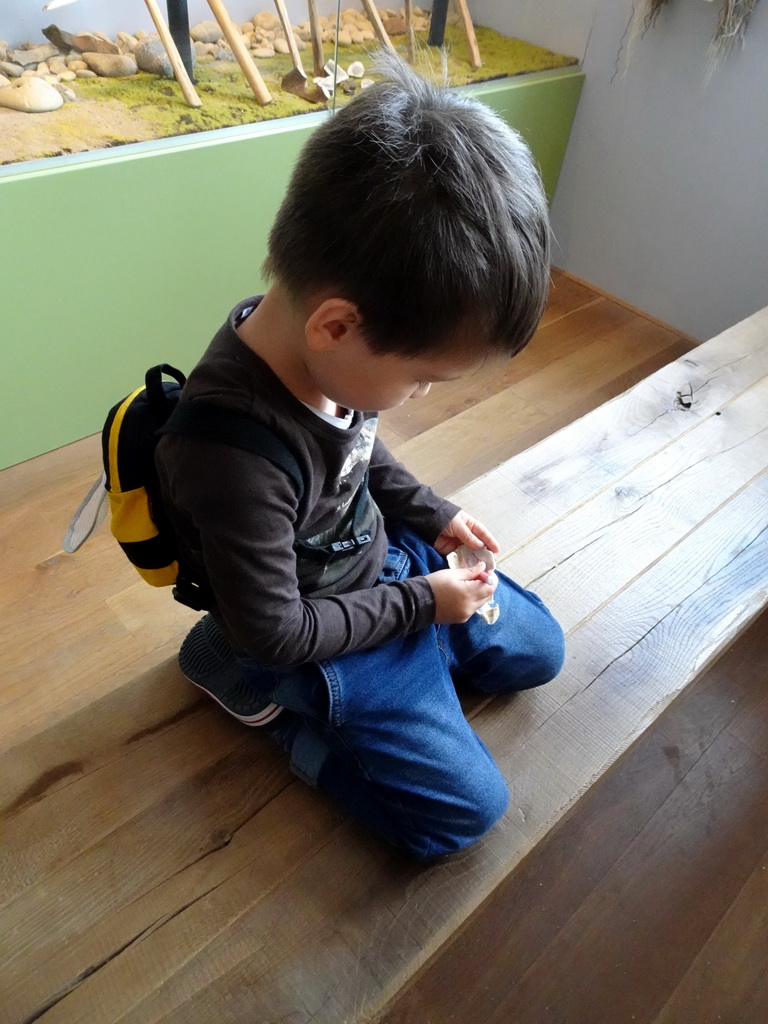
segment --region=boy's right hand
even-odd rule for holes
[[[473,613],[491,599],[498,584],[498,579],[495,574],[486,572],[484,562],[479,562],[472,567],[459,569],[449,568],[432,573],[426,576],[434,595],[435,603],[435,624],[451,624],[467,622]]]

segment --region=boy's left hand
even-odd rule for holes
[[[455,550],[461,545],[465,545],[471,548],[487,547],[494,555],[500,551],[499,544],[487,528],[466,513],[462,509],[447,525],[436,539],[433,545],[438,552],[444,556]]]

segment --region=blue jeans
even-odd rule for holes
[[[324,791],[350,814],[390,842],[423,861],[458,850],[478,840],[503,814],[509,801],[507,787],[488,750],[464,718],[453,682],[460,677],[485,694],[507,693],[541,685],[558,675],[564,660],[563,632],[538,597],[498,572],[499,621],[490,627],[475,614],[466,624],[433,626],[374,648],[292,668],[262,665],[239,656],[248,680],[269,698],[287,708],[269,730],[289,753],[294,773]],[[409,529],[388,525],[390,551],[377,585],[446,568],[444,558]]]

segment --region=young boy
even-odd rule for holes
[[[432,382],[455,379],[492,359],[510,358],[527,344],[543,311],[548,287],[548,223],[545,199],[528,150],[516,133],[482,104],[427,83],[399,61],[389,62],[388,80],[371,87],[315,131],[300,157],[269,240],[270,291],[236,306],[184,386],[183,402],[206,401],[248,415],[282,439],[297,461],[305,487],[300,500],[290,475],[265,458],[219,443],[170,434],[158,446],[158,465],[165,501],[180,540],[183,559],[210,583],[216,607],[193,628],[179,654],[184,674],[244,724],[266,727],[290,754],[292,769],[384,838],[423,860],[461,849],[482,836],[506,810],[509,793],[490,754],[462,715],[454,684],[459,677],[484,693],[506,693],[543,684],[558,674],[563,662],[563,633],[539,599],[499,573],[446,567],[445,556],[462,544],[498,553],[499,545],[484,526],[416,480],[376,437],[377,413],[428,393]],[[494,595],[501,615],[492,626],[473,613]]]

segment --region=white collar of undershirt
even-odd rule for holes
[[[348,410],[344,417],[339,417],[318,409],[308,403],[302,402],[303,405],[318,417],[328,423],[338,428],[345,429],[349,428],[352,422],[354,415],[353,410]]]

